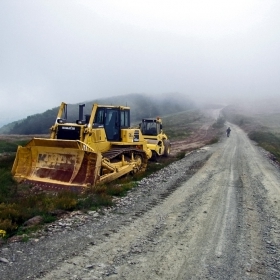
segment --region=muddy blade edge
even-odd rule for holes
[[[51,191],[56,192],[67,191],[75,193],[81,193],[88,189],[87,187],[79,185],[66,185],[54,183],[49,183],[26,179],[21,184],[33,185],[35,192],[38,191]]]
[[[78,148],[72,141],[63,141],[63,148],[60,142],[50,142],[45,140],[35,144],[34,146],[34,141],[26,147],[20,147],[18,150],[12,173],[14,177],[18,182],[32,185],[38,187],[38,189],[58,191],[59,190],[66,190],[78,192],[94,187],[99,178],[99,174],[101,163],[101,154],[83,150]]]

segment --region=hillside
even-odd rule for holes
[[[225,107],[222,111],[225,118],[230,122],[237,125],[245,131],[248,135],[251,140],[253,140],[260,146],[272,154],[269,156],[274,160],[280,162],[280,125],[279,121],[280,117],[280,110],[278,105],[280,101],[279,97],[278,99],[269,99],[257,101],[249,103],[245,103],[241,105],[232,105]]]
[[[280,129],[279,117],[280,115],[280,110],[279,106],[280,98],[273,98],[269,99],[264,99],[254,100],[250,102],[246,102],[235,104],[231,104],[225,107],[222,111],[227,120],[233,123],[238,125],[247,132],[254,130],[264,130],[279,133]]]
[[[188,98],[180,94],[172,93],[159,96],[150,96],[142,94],[133,94],[103,98],[82,102],[79,104],[85,104],[84,114],[89,114],[93,103],[112,105],[120,105],[129,106],[131,109],[131,122],[134,123],[139,121],[145,117],[149,117],[162,116],[194,108],[194,103]],[[45,134],[49,133],[49,129],[53,124],[57,115],[58,107],[47,110],[41,114],[33,115],[19,121],[11,123],[0,128],[0,134]],[[78,104],[68,104],[68,121],[75,121],[78,117]]]

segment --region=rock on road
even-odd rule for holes
[[[150,203],[139,195],[135,205],[142,205],[142,210],[136,213],[132,209],[130,214],[116,211],[107,222],[110,229],[104,227],[98,232],[107,238],[95,238],[93,229],[74,238],[66,234],[64,240],[62,234],[59,235],[60,241],[65,243],[65,248],[73,246],[74,254],[61,257],[61,248],[57,254],[61,258],[53,256],[53,260],[45,259],[45,262],[54,262],[47,267],[42,264],[43,255],[37,265],[42,267],[36,271],[36,258],[26,266],[28,271],[21,279],[97,279],[229,279],[280,279],[280,170],[268,160],[263,151],[250,141],[244,132],[236,126],[231,125],[232,131],[229,138],[223,137],[219,143],[205,147],[168,167],[175,175],[168,175],[161,185],[166,185],[171,191]],[[18,261],[0,264],[2,276],[25,264]],[[94,241],[76,251],[74,244],[89,238],[89,231]],[[47,238],[43,241],[45,250],[51,243]],[[5,279],[16,279],[16,272],[10,272],[11,277]],[[16,247],[9,250],[20,250],[20,245],[10,245]],[[34,251],[39,250],[39,245],[34,244]],[[156,183],[156,176],[148,184]],[[156,190],[149,197],[156,197]],[[172,190],[172,183],[176,186]],[[32,276],[32,267],[35,268]],[[2,256],[9,259],[8,255]],[[53,247],[57,241],[53,241]]]

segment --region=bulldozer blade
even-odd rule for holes
[[[34,138],[24,147],[19,146],[11,173],[18,182],[25,182],[39,187],[43,189],[52,189],[62,190],[81,191],[86,188],[90,188],[94,186],[99,178],[99,171],[101,167],[101,154],[88,149],[86,145],[81,145],[81,142],[68,140],[46,139]]]

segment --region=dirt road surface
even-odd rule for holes
[[[231,124],[232,132],[229,138],[224,136],[218,144],[207,146],[189,154],[186,157],[140,183],[139,187],[134,190],[115,207],[102,215],[92,214],[93,218],[77,229],[62,230],[56,234],[47,235],[34,241],[10,244],[1,250],[0,256],[9,262],[0,262],[0,273],[4,279],[153,279],[280,279],[280,173],[278,168],[270,162],[263,151],[250,141],[242,130]]]

